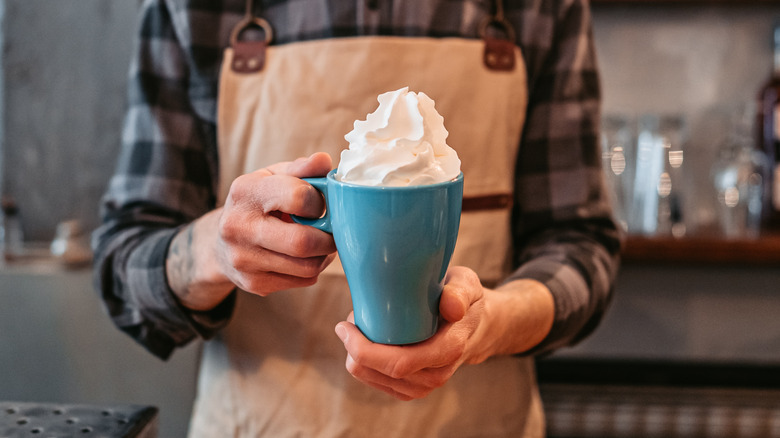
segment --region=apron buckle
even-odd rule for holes
[[[231,69],[237,73],[254,73],[263,70],[265,63],[265,59],[266,45],[265,41],[238,41],[233,44],[233,57],[231,63]]]
[[[486,17],[480,27],[480,34],[485,44],[483,59],[484,64],[488,69],[498,71],[513,71],[515,67],[515,55],[514,50],[515,32],[513,27],[509,21],[505,18],[502,0],[495,1],[496,11],[494,15]]]
[[[515,60],[514,45],[510,40],[485,36],[483,39],[485,43],[483,58],[483,62],[488,69],[498,71],[513,71],[515,67]]]
[[[233,57],[231,63],[231,69],[237,73],[254,73],[263,70],[265,63],[265,56],[266,48],[271,42],[273,38],[273,30],[270,24],[265,19],[251,15],[250,9],[248,9],[247,16],[236,25],[231,33],[230,42],[233,49]],[[244,40],[240,39],[242,32],[251,29],[258,29],[262,31],[264,39],[260,40],[252,39]]]

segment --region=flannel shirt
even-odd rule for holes
[[[220,66],[232,29],[244,15],[246,0],[146,0],[140,8],[137,47],[129,70],[128,104],[117,168],[102,201],[102,224],[93,234],[95,284],[114,323],[158,357],[167,358],[174,349],[198,337],[210,338],[230,319],[235,300],[235,293],[212,311],[198,312],[181,307],[167,283],[165,268],[166,250],[179,228],[215,207],[218,166],[216,138],[216,107]],[[512,231],[515,273],[509,278],[534,278],[548,286],[554,297],[556,313],[552,330],[541,344],[526,354],[540,354],[579,341],[594,329],[608,305],[619,261],[620,235],[613,220],[602,177],[598,137],[600,88],[587,0],[505,0],[504,14],[512,25],[527,68],[529,97],[528,110],[516,165]],[[314,39],[376,35],[479,38],[479,25],[495,8],[490,0],[256,0],[255,12],[274,25],[274,45]]]

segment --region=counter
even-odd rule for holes
[[[112,325],[91,285],[91,272],[86,269],[74,271],[66,270],[53,263],[42,262],[0,268],[0,371],[0,400],[20,402],[153,405],[159,408],[160,438],[185,436],[195,391],[198,345],[194,344],[177,352],[167,363],[157,359]]]

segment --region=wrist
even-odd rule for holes
[[[166,274],[169,286],[178,300],[183,306],[195,311],[206,311],[215,307],[229,295],[234,286],[219,269],[219,265],[215,258],[215,247],[216,225],[218,218],[217,212],[212,212],[180,229],[173,239],[168,249],[166,260]]]
[[[529,350],[543,341],[551,329],[554,319],[555,306],[552,295],[547,287],[536,280],[520,279],[506,284],[496,289],[486,289],[484,297],[485,303],[484,318],[470,342],[470,363],[479,363],[493,356],[519,354]]]

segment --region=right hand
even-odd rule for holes
[[[224,206],[206,215],[192,224],[192,233],[189,239],[182,239],[191,243],[194,251],[189,251],[191,276],[176,288],[171,280],[169,263],[169,281],[174,291],[185,306],[198,310],[207,310],[214,307],[226,297],[235,285],[248,292],[264,296],[280,290],[313,285],[322,271],[335,257],[336,248],[332,235],[314,228],[292,222],[288,216],[292,214],[305,217],[319,217],[325,208],[322,196],[317,190],[299,178],[323,176],[331,169],[332,163],[330,156],[324,153],[318,153],[292,162],[282,162],[237,178],[232,184]],[[177,236],[169,253],[174,252]]]

